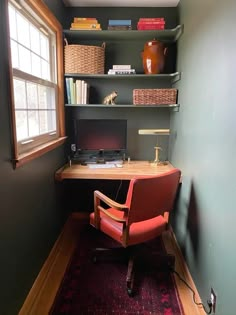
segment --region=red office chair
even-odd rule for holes
[[[179,183],[181,172],[177,168],[159,175],[131,179],[126,199],[124,204],[117,203],[99,191],[94,191],[94,212],[90,214],[90,224],[115,240],[123,246],[122,249],[134,249],[135,245],[149,241],[161,235],[163,231],[167,230],[168,226],[169,213],[173,207]],[[133,271],[134,257],[134,253],[132,250],[129,254],[128,270],[126,279],[127,287],[127,291],[129,295],[133,295],[133,285],[134,275]],[[96,256],[101,254],[101,249],[97,249]],[[102,205],[104,202],[109,208],[105,209]],[[112,250],[117,251],[119,247]]]

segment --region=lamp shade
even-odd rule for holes
[[[143,135],[170,135],[170,129],[139,129],[138,132],[138,134]]]

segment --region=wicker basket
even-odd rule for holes
[[[103,43],[101,47],[97,46],[77,45],[68,45],[67,40],[64,48],[65,66],[65,73],[69,73],[98,74],[104,74],[105,51],[105,43]]]
[[[177,89],[134,89],[133,92],[133,104],[138,105],[152,105],[171,104],[176,104],[177,98]]]

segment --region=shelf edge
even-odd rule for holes
[[[142,104],[138,105],[132,104],[117,104],[113,105],[95,104],[65,104],[66,107],[83,108],[92,108],[96,107],[105,108],[127,108],[168,108],[177,108],[181,105],[177,104],[161,104],[157,105],[151,104]]]

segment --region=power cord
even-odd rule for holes
[[[122,180],[120,180],[119,186],[117,190],[116,195],[114,200],[117,201],[118,195],[122,186]]]
[[[212,302],[211,300],[207,300],[208,308],[209,306],[209,311],[207,311],[205,305],[203,303],[199,302],[196,301],[196,294],[195,292],[191,287],[180,275],[177,271],[170,267],[170,270],[177,275],[180,280],[189,288],[193,295],[193,301],[196,305],[201,306],[202,306],[206,314],[211,314],[213,307]]]

